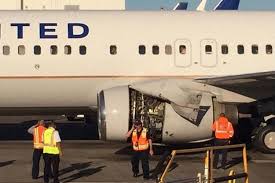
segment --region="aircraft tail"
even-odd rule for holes
[[[198,6],[196,10],[199,11],[205,11],[205,7],[206,7],[207,0],[201,0],[201,2]]]
[[[214,9],[215,10],[238,10],[239,5],[240,1],[241,0],[221,0],[218,4]]]
[[[175,10],[187,10],[188,4],[187,2],[180,2],[172,9]]]

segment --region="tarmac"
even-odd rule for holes
[[[142,174],[137,178],[132,177],[130,160],[131,158],[131,147],[126,143],[118,143],[98,141],[63,141],[64,156],[61,158],[60,169],[60,181],[63,182],[145,182],[155,182],[155,180],[143,181]],[[31,180],[32,156],[32,141],[0,141],[0,183],[8,182],[19,183],[31,182],[38,183],[43,182],[43,161],[41,161],[40,179],[36,180]],[[191,179],[196,177],[200,171],[203,175],[204,169],[204,163],[203,165],[204,154],[189,154],[176,157],[171,169],[165,178],[166,182],[192,182]],[[249,167],[249,182],[254,183],[273,183],[275,179],[274,169],[275,171],[275,155],[267,155],[251,150],[248,151]],[[241,152],[235,151],[229,154],[232,167],[226,170],[220,169],[214,171],[214,177],[228,175],[229,171],[233,169],[238,173],[242,171],[242,162],[240,161]],[[153,171],[160,157],[161,151],[157,150],[159,148],[155,146],[156,154],[150,160],[150,170]],[[236,182],[245,182],[241,179]]]
[[[57,119],[59,129],[62,140],[63,151],[64,155],[61,157],[60,170],[60,182],[73,182],[75,183],[86,182],[157,182],[154,180],[144,181],[142,175],[141,169],[139,178],[132,177],[131,166],[130,162],[131,156],[131,145],[125,142],[106,142],[97,140],[96,130],[94,124],[86,125],[81,120],[70,122],[61,117],[52,116],[53,119]],[[34,120],[49,118],[49,116],[44,117],[33,116],[31,117],[25,116],[23,117],[0,117],[0,183],[27,183],[31,182],[38,183],[43,183],[43,161],[41,158],[40,171],[40,176],[38,180],[31,180],[32,158],[32,145],[31,136],[26,133],[27,129],[37,121]],[[196,182],[192,180],[200,173],[204,173],[204,158],[205,154],[201,153],[192,154],[177,156],[165,179],[165,182],[181,183]],[[252,149],[248,151],[248,161],[249,183],[273,183],[275,179],[275,155],[269,154],[263,154]],[[221,169],[213,171],[215,177],[228,175],[230,170],[234,170],[238,173],[242,172],[241,151],[234,151],[229,153],[229,168],[225,170]],[[150,171],[153,172],[166,147],[154,146],[155,155],[150,158]],[[244,182],[242,178],[235,182]]]

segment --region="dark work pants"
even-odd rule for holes
[[[224,150],[215,150],[214,153],[214,159],[213,166],[214,168],[218,168],[219,159],[220,155],[222,156],[221,167],[221,168],[225,168],[226,167],[227,159],[227,152],[228,150],[226,149],[222,149]],[[229,139],[215,139],[214,141],[214,145],[217,146],[221,146],[228,145],[229,143]]]
[[[60,160],[59,155],[49,154],[45,153],[44,156],[45,165],[44,172],[44,182],[47,183],[49,182],[49,179],[51,175],[51,168],[52,166],[52,171],[54,182],[55,183],[59,183],[58,177],[59,165]]]
[[[138,175],[139,171],[139,161],[140,159],[142,163],[143,175],[144,178],[149,178],[149,151],[147,150],[145,151],[134,151],[133,154],[131,162],[132,164],[132,169],[133,173],[137,173]]]
[[[39,175],[39,167],[41,155],[43,154],[43,149],[34,149],[33,153],[33,157],[32,172],[32,177],[33,179],[37,179]]]

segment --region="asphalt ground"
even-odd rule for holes
[[[142,176],[135,178],[132,177],[131,166],[130,162],[131,156],[131,147],[126,143],[120,143],[96,141],[63,141],[64,156],[61,158],[60,169],[60,181],[63,182],[144,182]],[[9,182],[18,183],[33,182],[38,183],[43,182],[43,161],[41,161],[41,165],[40,178],[35,181],[31,179],[32,157],[32,141],[0,141],[0,182]],[[176,157],[171,169],[167,175],[166,182],[192,182],[191,179],[196,177],[199,172],[204,173],[204,154],[189,154]],[[263,154],[252,150],[248,151],[249,165],[248,163],[249,177],[249,182],[254,183],[273,183],[275,179],[275,156]],[[230,170],[234,170],[238,173],[242,171],[241,153],[240,151],[234,151],[229,154],[230,168],[225,170],[221,169],[214,171],[214,177],[228,175]],[[157,154],[150,158],[150,170],[153,171],[163,152],[163,147],[154,147]],[[244,182],[242,178],[235,182]],[[146,182],[155,182],[154,180]]]
[[[41,159],[40,179],[36,180],[31,180],[32,156],[32,137],[25,132],[31,125],[35,124],[37,119],[55,119],[62,139],[64,155],[61,159],[60,168],[60,182],[144,182],[141,175],[137,178],[132,178],[131,166],[130,162],[131,156],[131,148],[130,144],[125,143],[105,142],[99,141],[97,135],[97,131],[94,124],[86,124],[80,119],[76,121],[67,121],[64,117],[56,116],[29,116],[11,117],[0,117],[0,183],[23,183],[30,182],[39,183],[43,182],[43,160]],[[204,158],[205,154],[190,154],[182,156],[177,156],[166,178],[166,182],[192,182],[199,172],[203,174],[204,170]],[[252,149],[248,151],[248,158],[249,182],[256,183],[273,183],[275,179],[275,155],[267,154],[263,154]],[[214,171],[214,177],[228,175],[230,170],[234,170],[238,173],[242,172],[242,163],[240,160],[242,153],[239,151],[235,151],[229,154],[229,168],[225,170],[221,169]],[[166,148],[155,146],[155,155],[150,158],[150,169],[152,173]],[[244,182],[242,178],[235,182]],[[156,182],[153,180],[146,182]]]

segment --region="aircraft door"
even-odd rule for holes
[[[210,39],[208,40],[202,40],[201,43],[201,65],[204,67],[212,67],[216,66],[217,62],[217,44],[215,40]]]
[[[181,40],[176,40],[175,45],[175,65],[178,67],[187,67],[191,66],[192,62],[191,61],[192,50],[191,49],[191,42],[189,40],[179,39]]]

